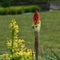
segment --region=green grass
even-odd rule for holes
[[[19,26],[19,32],[20,30],[19,34],[19,38],[24,39],[26,43],[26,45],[34,49],[34,33],[32,27],[32,19],[33,13],[25,13],[27,14],[15,15],[0,15],[0,55],[2,53],[6,53],[7,49],[6,46],[6,42],[9,36],[9,39],[11,37],[10,34],[9,24],[11,21],[11,20],[13,16],[16,20]],[[40,37],[39,42],[40,40],[40,46],[41,46],[45,47],[43,48],[50,47],[59,55],[60,55],[59,52],[60,54],[60,11],[52,11],[50,12],[40,12],[41,18],[41,30],[39,34],[39,39]]]

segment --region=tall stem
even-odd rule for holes
[[[36,60],[38,60],[38,58],[39,48],[38,44],[39,46],[38,39],[38,31],[36,31],[34,32],[35,36],[35,56]]]
[[[14,37],[14,29],[13,29],[12,30],[12,50],[11,48],[12,52],[11,50],[12,58],[12,60],[14,60],[13,56],[14,52],[13,54],[13,49]],[[12,25],[12,29],[13,27]]]

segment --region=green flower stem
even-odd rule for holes
[[[12,51],[11,52],[12,56],[12,60],[14,60],[13,56],[14,52],[13,54],[13,49],[14,37],[14,29],[12,29]],[[11,27],[13,28],[14,26]],[[13,23],[11,24],[13,25]]]
[[[39,51],[38,47],[39,49],[38,44],[39,46],[38,41],[38,31],[36,31],[34,32],[35,36],[35,59],[38,60],[38,55]]]

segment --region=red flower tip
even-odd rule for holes
[[[38,11],[37,10],[34,12],[33,21],[34,24],[39,24],[40,22],[40,16]]]

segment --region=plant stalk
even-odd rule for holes
[[[38,31],[36,31],[34,32],[35,36],[35,59],[38,60],[38,58],[39,48],[38,44],[39,46],[38,39]]]

